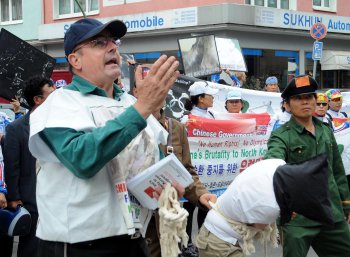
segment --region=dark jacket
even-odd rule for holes
[[[184,196],[187,200],[195,205],[199,205],[199,197],[204,194],[209,192],[201,182],[191,162],[190,150],[188,141],[187,137],[187,133],[185,125],[181,123],[174,119],[172,119],[172,136],[171,134],[172,142],[173,152],[180,161],[189,172],[191,174],[194,181],[190,186],[186,188]],[[166,129],[169,133],[169,127],[168,118],[165,118],[164,113],[159,121]],[[164,154],[167,155],[167,145],[159,145]]]
[[[29,112],[26,115],[14,121],[7,126],[3,152],[4,156],[4,165],[5,175],[8,193],[7,194],[7,200],[10,201],[21,200],[29,212],[37,212],[36,197],[36,160],[29,151],[28,143],[29,137]]]

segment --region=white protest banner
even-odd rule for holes
[[[201,181],[213,192],[220,195],[240,171],[250,165],[259,160],[264,156],[263,151],[267,148],[266,144],[274,124],[276,118],[276,114],[281,113],[280,105],[282,100],[280,93],[275,93],[245,89],[213,83],[208,81],[209,86],[219,89],[219,93],[214,96],[214,106],[210,109],[218,120],[207,120],[196,117],[196,125],[193,130],[189,129],[189,139],[192,162],[200,176]],[[341,124],[335,119],[336,130],[335,137],[340,147],[342,154],[342,158],[346,172],[350,175],[350,128]],[[188,97],[188,88],[191,83],[175,87],[171,93],[170,101],[166,109],[168,115],[174,114],[175,118],[180,118],[184,113],[182,100]],[[228,114],[225,108],[226,94],[232,90],[239,90],[244,100],[248,102],[249,108],[245,114]],[[343,98],[343,106],[342,111],[346,111],[350,117],[350,92],[342,92]],[[261,113],[270,114],[269,122],[256,122],[257,129],[252,133],[252,122],[250,119],[259,119]],[[236,119],[228,124],[221,120],[229,120]],[[208,121],[211,125],[212,130],[208,130]],[[239,118],[239,115],[247,115],[243,118]],[[178,101],[180,104],[173,104]]]
[[[338,144],[338,147],[340,151],[344,166],[346,174],[346,175],[350,175],[350,133],[350,129],[346,129],[344,130],[339,132],[335,134],[336,140]]]
[[[214,106],[209,109],[215,113],[218,112],[227,113],[225,106],[226,96],[229,91],[236,90],[240,91],[243,99],[247,102],[248,113],[269,113],[271,116],[281,111],[280,107],[281,99],[280,93],[275,93],[245,89],[218,84],[208,81],[207,82],[210,87],[218,89],[219,91],[214,97]],[[182,76],[183,79],[179,80],[172,88],[169,92],[166,101],[166,106],[165,110],[167,117],[172,117],[178,119],[184,115],[186,111],[184,107],[185,98],[189,98],[188,87],[199,79],[187,79],[191,77]]]
[[[226,96],[229,91],[236,90],[241,92],[243,100],[247,101],[249,106],[247,112],[248,113],[268,113],[272,116],[281,112],[281,101],[282,103],[281,93],[277,93],[253,90],[234,87],[228,86],[207,81],[210,87],[219,89],[219,93],[214,96],[214,106],[210,109],[212,112],[227,113],[225,106]],[[188,87],[195,82],[193,81],[198,81],[198,79],[188,77],[185,83],[177,84],[169,91],[166,108],[165,110],[168,117],[181,118],[185,114],[184,104],[184,100],[189,97]],[[343,98],[343,102],[342,111],[344,111],[350,115],[350,92],[342,92]]]

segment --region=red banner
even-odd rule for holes
[[[188,137],[214,137],[225,138],[234,137],[238,134],[248,134],[253,133],[262,134],[266,133],[270,119],[270,117],[267,113],[261,114],[250,114],[240,113],[238,114],[226,114],[229,119],[223,120],[215,120],[198,117],[199,116],[189,115],[189,118],[187,122],[188,132]]]

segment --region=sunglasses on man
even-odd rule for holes
[[[324,107],[328,105],[328,103],[316,103],[317,106],[323,106]]]

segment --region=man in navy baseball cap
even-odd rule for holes
[[[71,25],[69,29],[66,33],[64,39],[64,48],[66,57],[73,52],[78,45],[83,42],[96,36],[102,32],[102,31],[107,30],[110,32],[111,37],[115,38],[115,40],[122,38],[126,34],[127,30],[126,25],[122,21],[118,20],[113,20],[105,24],[95,19],[85,18],[77,21]]]
[[[102,24],[99,20],[83,18],[71,25],[64,38],[64,48],[70,70],[73,74],[72,83],[52,93],[43,104],[30,114],[30,132],[29,147],[32,154],[41,164],[36,190],[38,211],[40,219],[36,228],[36,235],[39,239],[38,252],[37,257],[57,257],[76,257],[80,256],[109,257],[119,256],[128,257],[144,257],[149,256],[145,239],[141,235],[141,222],[134,222],[132,207],[141,208],[128,193],[126,178],[142,171],[160,159],[161,153],[158,146],[158,139],[166,137],[161,126],[157,120],[148,119],[152,113],[161,109],[171,87],[179,76],[179,63],[174,56],[163,55],[152,64],[147,75],[143,76],[142,66],[135,68],[135,81],[138,91],[137,100],[117,86],[114,82],[121,74],[121,58],[118,50],[119,45],[117,40],[124,36],[127,30],[123,21],[115,20]],[[145,214],[151,214],[150,210],[142,209],[139,217],[142,221]],[[62,186],[63,181],[69,188]]]

